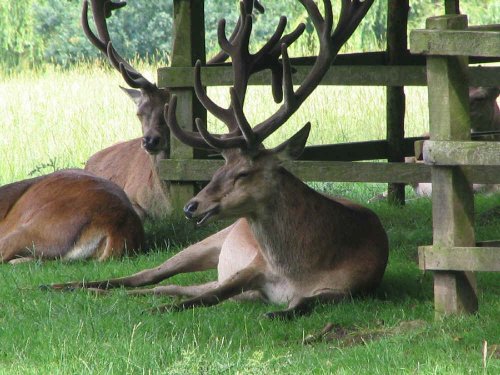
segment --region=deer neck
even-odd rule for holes
[[[310,258],[314,245],[310,242],[322,234],[315,233],[315,223],[321,216],[321,211],[327,198],[312,189],[283,168],[281,169],[272,189],[273,193],[269,198],[267,204],[251,217],[247,218],[254,234],[262,249],[263,255],[273,268],[288,274],[299,274],[304,271],[304,262]]]

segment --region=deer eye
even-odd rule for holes
[[[240,179],[246,178],[246,177],[250,176],[250,171],[243,171],[236,175],[235,180],[235,182],[239,180]]]

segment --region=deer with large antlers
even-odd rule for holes
[[[220,46],[232,59],[234,74],[234,85],[231,89],[231,103],[227,109],[218,106],[207,95],[202,86],[200,70],[202,64],[196,63],[195,88],[198,98],[207,109],[228,126],[229,132],[223,135],[210,134],[201,119],[196,121],[199,132],[184,132],[176,121],[176,96],[172,97],[166,111],[167,122],[173,134],[183,142],[193,147],[215,150],[221,152],[226,162],[215,174],[207,186],[185,206],[184,211],[188,218],[196,220],[199,225],[218,218],[241,218],[234,225],[207,239],[205,247],[189,247],[159,266],[127,277],[93,282],[58,284],[53,288],[80,287],[104,289],[122,286],[133,287],[153,284],[179,273],[218,267],[218,280],[207,284],[190,286],[164,285],[149,289],[131,290],[130,294],[184,295],[190,298],[177,304],[160,306],[153,311],[163,311],[213,305],[232,297],[257,297],[273,303],[285,303],[289,306],[284,310],[268,313],[268,317],[289,318],[308,311],[312,301],[337,301],[353,294],[371,291],[379,285],[384,273],[388,256],[388,239],[378,217],[370,210],[343,199],[334,199],[316,192],[286,170],[282,165],[283,161],[300,155],[305,145],[311,126],[307,123],[299,132],[274,149],[264,149],[262,142],[289,119],[320,82],[341,47],[350,36],[374,1],[343,0],[339,21],[333,32],[333,18],[330,0],[324,0],[325,16],[323,17],[313,0],[300,0],[312,20],[320,41],[320,53],[310,72],[298,88],[294,91],[286,44],[280,39],[287,19],[282,17],[277,32],[259,52],[250,55],[248,47],[252,24],[251,17],[243,2],[241,30],[232,41],[226,39],[224,20],[219,23],[218,37]],[[265,52],[275,48],[281,49],[282,62],[283,104],[271,117],[252,128],[243,111],[245,93],[252,68],[259,64]],[[224,238],[221,250],[211,245],[217,235]]]
[[[81,170],[63,170],[46,175],[13,183],[0,187],[0,263],[8,262],[15,263],[35,258],[72,260],[92,258],[102,260],[123,255],[126,250],[139,250],[143,244],[144,236],[142,224],[123,191],[115,184],[107,180],[99,178]]]
[[[91,0],[92,12],[97,35],[91,29],[88,16],[89,0],[84,0],[82,9],[81,22],[83,30],[90,42],[107,57],[110,63],[121,75],[130,88],[120,87],[135,104],[137,109],[137,116],[142,126],[142,137],[119,143],[106,148],[92,155],[85,165],[85,170],[112,181],[122,187],[142,220],[146,218],[161,218],[171,213],[172,207],[169,191],[169,184],[159,178],[156,167],[157,161],[163,159],[168,156],[169,143],[169,132],[163,115],[164,107],[170,99],[170,92],[164,88],[160,88],[135,69],[119,55],[112,44],[106,19],[111,16],[112,12],[125,6],[127,2],[114,2],[110,0]],[[222,51],[209,61],[209,63],[219,63],[228,58],[227,54]],[[263,7],[258,1],[254,0],[253,5],[259,12],[264,12]],[[235,36],[240,27],[238,22],[230,40]],[[278,56],[275,52],[273,68],[277,66]]]

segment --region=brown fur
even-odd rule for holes
[[[141,138],[137,138],[126,142],[119,143],[102,150],[91,156],[85,166],[85,170],[115,183],[124,190],[131,202],[136,212],[143,221],[146,217],[153,218],[160,218],[171,213],[172,209],[168,189],[168,185],[159,178],[156,166],[156,159],[159,155],[149,155],[141,146]]]
[[[478,87],[478,88],[469,88],[469,96],[471,127],[472,132],[495,130],[500,130],[500,109],[497,100],[500,94],[500,88],[496,87]],[[500,139],[498,135],[492,139]]]
[[[46,259],[76,259],[93,258],[104,260],[110,257],[119,257],[127,250],[137,250],[142,246],[144,235],[142,225],[125,194],[115,184],[80,170],[63,170],[47,175],[6,185],[0,188],[0,254],[2,262],[8,262],[20,257],[34,257]]]

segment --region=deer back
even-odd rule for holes
[[[0,188],[0,195],[10,208],[0,221],[0,253],[3,261],[9,261],[17,257],[30,255],[43,258],[83,259],[92,257],[102,260],[112,256],[120,256],[127,250],[141,249],[144,237],[142,224],[123,191],[114,183],[80,170],[64,170],[29,180],[17,182]]]

